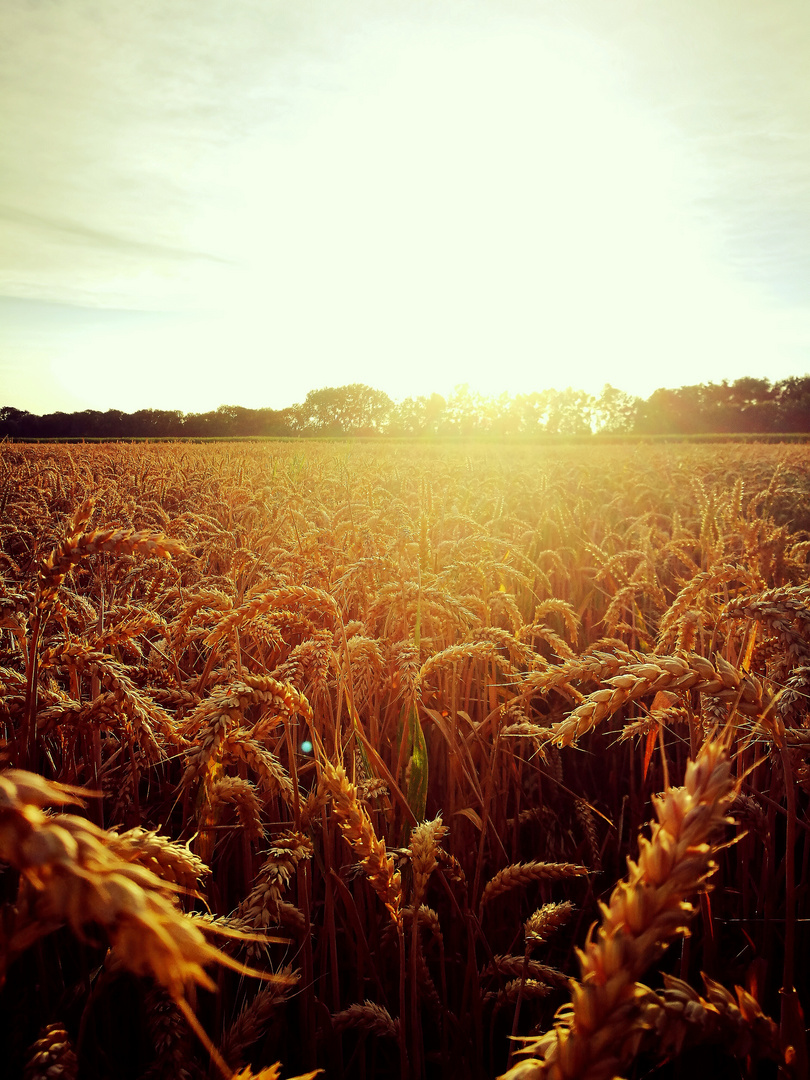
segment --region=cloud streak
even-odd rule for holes
[[[27,227],[36,231],[53,234],[107,250],[141,254],[161,260],[177,260],[183,262],[190,260],[203,260],[225,265],[231,264],[231,260],[213,254],[173,248],[166,245],[133,239],[89,227],[81,223],[39,213],[34,213],[7,206],[0,205],[0,219]]]

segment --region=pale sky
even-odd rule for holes
[[[279,408],[303,400],[309,390],[361,381],[399,398],[468,385],[488,395],[570,386],[596,392],[606,382],[645,397],[656,388],[752,375],[777,379],[810,372],[810,11],[807,0],[146,0],[2,0],[0,15],[0,402],[37,412],[91,408],[206,410],[224,404]]]

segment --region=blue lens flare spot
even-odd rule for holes
[[[300,749],[303,753],[307,754],[311,753],[313,749],[313,745],[311,741],[306,740],[301,743]]]

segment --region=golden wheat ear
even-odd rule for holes
[[[39,1037],[29,1050],[23,1080],[50,1080],[57,1077],[61,1080],[78,1080],[78,1061],[69,1035],[65,1027],[60,1023],[52,1023],[43,1028]]]
[[[328,761],[323,764],[322,774],[324,783],[332,796],[334,813],[339,823],[341,830],[357,856],[370,884],[383,902],[397,925],[402,925],[402,888],[400,871],[394,869],[394,859],[387,854],[385,842],[377,837],[368,814],[360,802],[357,787],[349,781],[343,766],[335,766]]]
[[[657,819],[649,839],[641,837],[638,863],[628,859],[628,877],[615,887],[607,904],[601,904],[602,924],[592,927],[583,950],[578,950],[582,981],[572,984],[570,1005],[560,1012],[554,1030],[528,1041],[523,1051],[536,1057],[534,1066],[522,1063],[504,1074],[504,1080],[537,1076],[546,1080],[605,1080],[621,1075],[635,1055],[645,1030],[641,1015],[646,989],[638,981],[673,939],[688,932],[688,923],[695,911],[692,901],[716,868],[712,856],[717,836],[730,819],[726,815],[736,790],[725,742],[708,740],[694,760],[688,763],[683,787],[666,789],[654,802]]]

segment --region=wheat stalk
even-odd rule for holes
[[[531,1076],[548,1080],[609,1080],[621,1074],[636,1052],[645,1029],[641,1021],[641,1002],[646,991],[637,981],[658,958],[672,939],[686,932],[694,909],[690,898],[703,887],[714,869],[711,843],[726,820],[726,812],[735,792],[726,748],[719,741],[706,741],[695,761],[688,764],[683,788],[668,789],[655,803],[656,818],[650,839],[641,838],[639,862],[628,861],[629,876],[614,889],[607,905],[602,904],[602,921],[595,933],[592,929],[584,950],[578,950],[582,981],[572,985],[572,1003],[559,1015],[554,1031],[528,1041],[524,1050],[536,1058],[503,1074],[509,1080]]]
[[[558,881],[573,877],[588,875],[588,868],[577,864],[533,861],[526,863],[511,864],[497,872],[484,887],[480,902],[480,913],[483,914],[483,908],[495,898],[515,888],[522,888],[536,881]]]
[[[30,1049],[24,1073],[24,1080],[52,1080],[57,1077],[61,1080],[78,1080],[78,1062],[68,1032],[61,1023],[53,1023],[46,1026]]]
[[[393,1019],[387,1009],[367,999],[366,1002],[353,1004],[346,1009],[332,1015],[332,1024],[336,1031],[343,1031],[349,1028],[359,1029],[365,1033],[377,1036],[398,1039],[400,1034],[400,1019]]]
[[[372,887],[382,900],[396,924],[402,926],[402,889],[400,872],[394,870],[393,858],[387,855],[385,843],[377,837],[367,812],[359,801],[357,787],[349,781],[342,766],[324,762],[322,769],[323,784],[332,796],[334,814],[345,837],[352,847]]]
[[[627,703],[663,691],[684,693],[692,690],[707,694],[724,702],[732,703],[739,712],[749,716],[759,716],[766,709],[761,684],[753,675],[740,673],[721,657],[717,655],[715,665],[695,653],[687,657],[657,656],[645,662],[628,664],[622,672],[607,679],[605,688],[590,694],[565,720],[553,725],[551,740],[559,747],[572,745]]]

